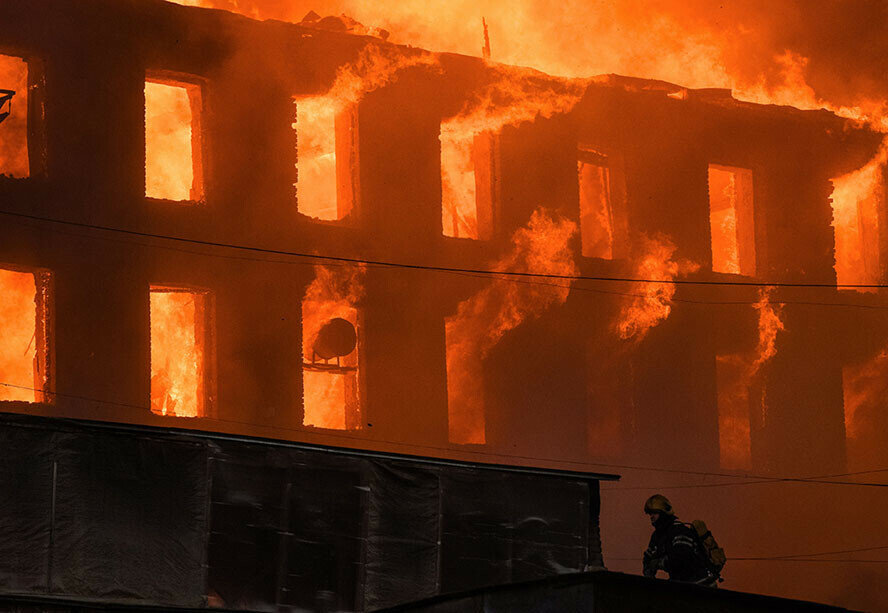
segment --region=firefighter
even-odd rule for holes
[[[706,556],[693,527],[683,523],[677,518],[668,499],[663,495],[655,494],[645,502],[644,511],[649,517],[654,530],[648,548],[643,555],[643,574],[647,577],[655,577],[659,570],[665,571],[671,580],[694,583],[709,586],[716,586],[716,578],[709,569]]]

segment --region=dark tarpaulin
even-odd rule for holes
[[[0,584],[6,592],[45,592],[49,573],[51,512],[52,508],[55,434],[49,430],[18,427],[1,427],[0,432],[0,449],[3,457],[0,463],[0,493],[4,497],[0,508]]]
[[[408,602],[437,594],[440,493],[438,472],[402,463],[386,463],[377,461],[372,464],[372,482],[370,498],[365,605],[370,610],[398,602]]]
[[[54,518],[51,592],[117,599],[129,599],[182,606],[195,606],[203,602],[203,568],[206,513],[206,447],[204,443],[107,433],[68,434],[60,438],[56,450],[58,465]]]
[[[576,474],[528,474],[508,469],[322,448],[314,448],[180,432],[6,415],[0,417],[0,439],[4,452],[0,480],[7,503],[0,508],[0,593],[33,594],[37,597],[86,598],[102,602],[257,611],[352,611],[373,610],[438,594],[580,570],[601,562],[597,523],[598,481]]]
[[[208,589],[211,605],[257,610],[359,610],[365,533],[366,491],[363,462],[357,459],[240,444],[225,444],[219,448],[212,462],[212,504],[209,549]]]
[[[452,592],[483,586],[523,581],[583,570],[589,561],[590,502],[597,506],[597,488],[592,492],[588,481],[558,479],[474,469],[448,470],[442,477],[442,497],[441,592]]]

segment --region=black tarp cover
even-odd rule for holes
[[[602,564],[598,534],[598,480],[580,474],[529,474],[512,470],[257,441],[237,440],[216,436],[6,415],[0,415],[0,483],[6,504],[0,505],[0,593],[16,593],[111,602],[261,611],[363,611],[467,589],[567,573]]]

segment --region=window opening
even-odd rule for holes
[[[201,138],[201,90],[198,84],[150,78],[145,82],[145,105],[146,197],[174,201],[203,201],[203,190]]]
[[[715,165],[710,164],[708,170],[712,264],[712,270],[715,272],[755,276],[755,244],[753,216],[753,194],[752,171],[747,169]]]
[[[325,96],[313,96],[294,99],[296,117],[291,127],[295,130],[297,155],[296,170],[296,199],[298,212],[315,219],[327,221],[337,221],[346,218],[354,209],[358,191],[357,132],[357,112],[354,106],[343,107],[340,101],[333,97]]]
[[[49,402],[50,366],[49,313],[50,272],[0,269],[0,384],[0,401]]]
[[[303,340],[303,390],[304,402],[303,425],[321,428],[343,430],[357,429],[361,426],[359,385],[360,313],[355,304],[363,292],[359,270],[333,270],[326,267],[317,267],[316,278],[308,288],[302,304]]]
[[[882,466],[888,459],[888,451],[884,443],[888,434],[888,367],[888,349],[884,349],[872,358],[857,364],[848,365],[843,368],[844,421],[845,427],[847,461],[848,469],[852,471],[863,470],[876,466]]]
[[[578,162],[578,176],[580,207],[580,231],[583,256],[606,259],[613,259],[614,233],[614,216],[611,189],[611,176],[607,156],[592,150],[580,150]]]
[[[885,167],[888,150],[883,149],[875,158],[862,168],[832,180],[833,190],[831,197],[835,243],[835,270],[839,287],[846,285],[877,285],[881,283],[883,266],[880,245],[880,239],[885,193]],[[877,288],[852,288],[859,292],[875,292]]]
[[[29,142],[29,65],[24,59],[12,56],[0,55],[0,175],[6,175],[15,178],[26,178],[30,175]]]
[[[151,409],[153,413],[167,416],[190,417],[207,417],[208,345],[209,311],[211,304],[209,292],[191,289],[161,286],[152,286],[150,290],[151,382]]]
[[[716,356],[717,393],[719,425],[720,466],[725,469],[738,470],[748,470],[752,468],[751,451],[751,430],[750,419],[752,407],[750,400],[750,386],[753,382],[750,373],[749,361],[739,354]]]
[[[488,132],[466,134],[449,123],[441,123],[440,141],[441,145],[442,226],[443,236],[486,240],[492,237],[494,223],[493,216],[497,176],[498,142],[495,135]]]

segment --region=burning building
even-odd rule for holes
[[[831,113],[741,102],[726,91],[613,75],[573,81],[456,54],[435,54],[369,37],[148,0],[8,0],[0,26],[0,87],[16,91],[0,144],[0,400],[16,469],[3,479],[30,474],[29,449],[42,449],[33,479],[35,514],[51,514],[44,531],[53,544],[5,570],[9,591],[67,596],[142,599],[169,605],[255,608],[328,606],[351,610],[397,602],[380,547],[396,514],[381,492],[400,497],[401,458],[323,461],[311,445],[435,458],[453,473],[412,467],[401,475],[445,500],[443,483],[466,499],[479,482],[500,500],[534,499],[549,486],[520,472],[490,480],[460,473],[469,461],[547,471],[557,509],[492,504],[490,515],[514,533],[523,519],[546,513],[563,531],[564,567],[576,570],[602,563],[597,536],[598,481],[608,475],[565,472],[629,465],[769,477],[844,474],[885,454],[881,384],[888,338],[881,290],[858,292],[848,286],[884,282],[884,165],[876,163],[882,134]],[[149,482],[190,511],[164,506],[127,524],[178,528],[187,540],[176,585],[120,573],[119,584],[91,584],[83,572],[108,570],[65,529],[60,483],[73,500],[86,474],[103,483],[74,508],[89,515],[119,481]],[[468,527],[454,524],[452,541],[432,533],[444,524],[430,520],[417,531],[429,546],[417,559],[430,566],[415,597],[515,579],[509,552],[480,553],[479,580],[459,574]],[[92,517],[89,547],[100,547],[124,501],[115,500]],[[722,528],[729,542],[750,542],[753,526]],[[848,177],[864,167],[872,188],[858,195]],[[239,590],[232,586],[259,568],[266,574]],[[66,570],[56,556],[82,560],[82,571]],[[300,540],[283,538],[301,523],[312,528]],[[471,509],[454,502],[452,518],[465,522]],[[775,524],[791,525],[795,518],[775,511]],[[295,491],[318,503],[299,508]],[[777,505],[761,500],[754,508],[770,513]],[[582,513],[559,516],[571,504]]]

